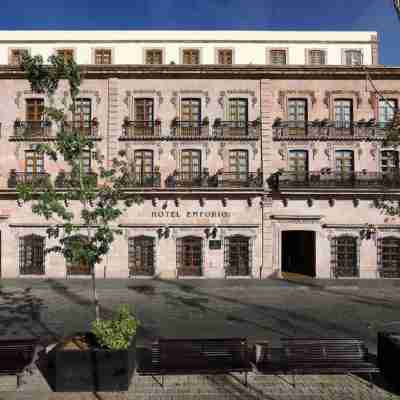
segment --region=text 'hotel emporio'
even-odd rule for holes
[[[32,91],[19,65],[23,53],[40,54],[46,59],[52,54],[60,54],[82,65],[83,84],[70,117],[71,121],[83,120],[80,130],[95,141],[96,149],[110,160],[122,149],[127,150],[131,165],[131,178],[125,190],[142,193],[145,203],[133,207],[118,221],[125,234],[117,237],[109,256],[97,267],[96,276],[105,278],[146,277],[266,278],[292,272],[322,278],[400,278],[400,244],[399,221],[386,218],[370,205],[385,193],[398,197],[400,186],[398,150],[383,147],[382,140],[400,99],[400,69],[380,66],[378,62],[378,40],[376,32],[333,32],[203,31],[43,32],[3,31],[0,35],[0,114],[1,130],[0,187],[1,277],[82,277],[90,273],[86,264],[71,265],[55,254],[44,255],[44,249],[54,243],[46,235],[46,221],[31,213],[30,206],[17,207],[15,188],[18,182],[46,175],[62,190],[62,165],[35,152],[35,144],[53,139],[58,128],[44,121],[43,109],[50,100]],[[69,106],[71,102],[67,86],[61,84],[55,96],[55,106]],[[84,169],[88,174],[97,173],[92,153],[87,152]],[[366,71],[387,100],[383,102],[366,79]],[[371,235],[362,235],[366,223],[375,225]]]

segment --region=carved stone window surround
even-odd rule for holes
[[[281,107],[282,112],[285,120],[288,119],[288,100],[291,98],[303,98],[307,100],[307,105],[311,105],[310,110],[315,105],[317,100],[315,95],[315,91],[309,90],[281,90],[278,94],[278,103]]]
[[[354,157],[354,161],[356,161],[356,155],[360,159],[362,152],[361,143],[356,143],[349,141],[335,141],[335,143],[327,143],[326,147],[324,152],[328,159],[329,163],[329,167],[334,171],[336,167],[335,162],[335,155],[336,150],[349,150],[353,151]],[[354,164],[354,170],[357,170]]]
[[[329,119],[332,120],[334,119],[334,101],[337,99],[349,98],[349,99],[353,100],[353,104],[354,110],[358,109],[362,103],[362,99],[360,91],[347,90],[335,90],[333,91],[325,91],[324,97],[323,101],[328,109],[329,115]],[[353,115],[353,119],[356,120],[355,115]]]
[[[208,157],[211,152],[211,149],[208,143],[201,143],[192,141],[194,142],[183,142],[185,143],[174,142],[170,153],[172,157],[176,162],[176,169],[178,170],[180,169],[180,165],[181,151],[187,149],[201,150],[201,159],[202,169],[207,167],[203,161],[207,161]]]
[[[374,91],[370,91],[368,101],[373,111],[373,115],[374,119],[378,120],[379,104],[379,100],[381,100],[381,98]],[[398,107],[400,104],[400,91],[396,90],[380,90],[379,92],[387,99],[394,99],[397,101]]]
[[[302,143],[296,143],[294,144],[290,142],[286,144],[285,169],[289,171],[289,155],[291,150],[303,150],[307,152],[307,157],[309,170],[312,170],[310,163],[310,154],[314,154],[312,152],[312,148],[311,143],[303,141]]]
[[[161,91],[146,89],[142,89],[144,90],[129,90],[125,91],[125,97],[123,101],[129,111],[133,110],[133,108],[134,98],[145,97],[153,97],[157,96],[158,98],[158,104],[159,106],[163,103],[164,99],[162,96],[162,92]],[[154,113],[156,113],[156,110],[154,110]]]
[[[97,117],[98,113],[97,109],[101,102],[101,98],[99,90],[83,89],[81,90],[80,90],[78,95],[77,98],[87,98],[91,100],[91,106],[92,118]],[[62,99],[61,101],[64,106],[64,107],[68,107],[72,106],[72,100],[70,97],[70,92],[68,91],[64,91],[63,94]],[[73,112],[69,111],[69,115],[70,115],[72,120],[72,113]]]

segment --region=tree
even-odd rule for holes
[[[119,151],[118,156],[112,160],[111,168],[104,166],[104,156],[93,151],[95,163],[97,163],[102,185],[97,185],[97,176],[85,174],[83,167],[83,151],[92,151],[94,145],[92,140],[83,134],[83,130],[74,124],[67,128],[65,122],[67,118],[67,108],[46,107],[44,113],[47,119],[56,123],[58,128],[55,140],[51,143],[42,143],[37,146],[36,151],[46,155],[56,162],[61,154],[65,161],[71,168],[70,174],[64,178],[65,191],[57,190],[51,181],[47,180],[44,186],[37,186],[34,177],[30,182],[18,183],[16,187],[18,206],[30,201],[32,212],[52,222],[46,232],[48,238],[57,238],[57,245],[45,249],[45,254],[52,252],[62,254],[65,260],[72,263],[83,262],[89,266],[92,280],[93,298],[96,320],[100,320],[100,311],[95,279],[95,267],[109,251],[116,234],[121,235],[123,231],[111,225],[132,205],[142,203],[142,197],[138,195],[129,195],[123,190],[129,175],[129,167],[125,151]],[[53,105],[54,96],[61,80],[68,80],[72,105],[68,111],[73,111],[81,82],[78,65],[72,60],[65,62],[63,58],[58,56],[49,57],[49,65],[44,65],[41,56],[30,57],[27,53],[24,57],[21,65],[30,83],[32,91],[45,94]],[[79,240],[82,227],[87,231],[86,241]],[[76,205],[80,207],[78,212],[69,206]],[[63,235],[59,236],[62,229]]]
[[[394,6],[399,18],[400,18],[400,0],[393,0],[393,2]]]

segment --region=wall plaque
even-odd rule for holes
[[[221,249],[221,240],[210,240],[209,243],[209,249],[212,250],[217,249]]]

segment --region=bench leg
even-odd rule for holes
[[[247,387],[248,386],[247,373],[246,371],[245,373],[245,386]]]
[[[19,388],[21,384],[22,380],[21,374],[17,374],[16,377],[17,375],[17,388]]]
[[[161,375],[161,383],[158,381],[154,375],[151,375],[153,379],[154,379],[157,384],[159,384],[163,389],[164,387],[164,375]]]

